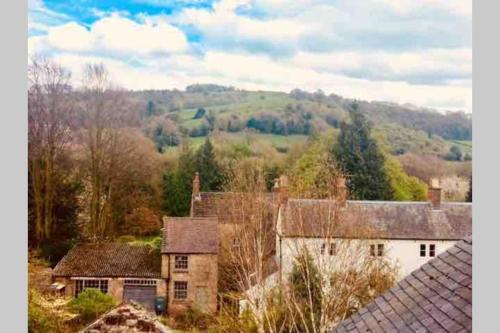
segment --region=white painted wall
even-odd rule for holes
[[[435,256],[445,251],[456,243],[456,241],[402,240],[364,240],[352,241],[346,245],[346,240],[336,239],[332,239],[331,242],[335,242],[356,248],[352,251],[352,255],[359,256],[364,247],[366,256],[370,254],[370,244],[384,244],[384,256],[398,267],[399,271],[399,278],[403,278],[414,270],[433,258],[429,256],[429,244],[435,244]],[[278,259],[281,258],[282,278],[285,280],[292,269],[294,259],[301,250],[303,245],[307,248],[318,267],[326,267],[334,269],[336,256],[330,256],[328,252],[328,246],[326,246],[325,254],[321,255],[321,245],[327,241],[320,238],[289,238],[285,237],[281,238],[281,249],[278,236],[277,241],[277,251]],[[420,254],[420,244],[426,244],[426,256],[421,258]],[[344,260],[355,260],[355,258],[345,259],[337,258],[337,262],[347,262]],[[346,249],[338,256],[349,255]]]

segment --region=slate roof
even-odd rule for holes
[[[162,253],[184,253],[189,254],[212,253],[218,253],[218,241],[217,218],[213,217],[201,218],[193,218],[187,217],[183,218],[177,217],[164,217],[164,223],[162,249]]]
[[[161,255],[151,247],[146,245],[131,245],[124,243],[118,243],[101,242],[97,243],[88,243],[80,244],[71,249],[59,262],[53,270],[53,276],[76,277],[127,277],[150,278],[160,278],[161,274]]]
[[[472,332],[472,239],[470,236],[428,262],[412,273],[394,287],[374,300],[370,304],[336,326],[330,333],[393,332]]]
[[[369,235],[363,236],[368,238],[405,239],[456,240],[464,239],[472,230],[472,205],[468,203],[442,203],[440,210],[433,210],[430,202],[347,201],[344,207],[337,206],[334,201],[328,200],[300,199],[289,199],[287,204],[283,208],[280,228],[282,235],[292,237],[318,237],[325,234],[325,230],[329,230],[329,235],[333,237],[359,237],[361,229],[369,229]],[[338,221],[333,225],[330,221]]]
[[[245,195],[249,195],[251,194],[227,192],[201,192],[199,196],[193,198],[191,215],[194,217],[217,217],[220,224],[237,223],[242,220],[243,216],[242,207],[238,204],[244,200],[245,200]],[[271,208],[276,203],[274,199],[273,193],[268,193],[264,198]],[[275,207],[277,210],[277,205]]]

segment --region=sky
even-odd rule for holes
[[[472,0],[195,0],[28,0],[28,56],[41,55],[51,58],[71,70],[73,83],[79,85],[83,66],[87,63],[104,63],[116,83],[127,89],[182,89],[193,83],[213,83],[251,90],[289,91],[295,88],[311,91],[320,90],[350,98],[405,103],[442,110],[460,110],[472,113]]]

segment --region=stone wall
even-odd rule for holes
[[[123,279],[116,278],[112,278],[112,279],[108,281],[108,293],[112,295],[115,299],[119,303],[123,301],[123,293],[124,283]]]
[[[188,270],[182,270],[175,269],[175,255],[164,255],[163,262],[167,262],[170,259],[169,269],[170,275],[168,286],[168,312],[172,315],[183,311],[189,307],[192,307],[204,312],[213,313],[217,311],[217,285],[218,277],[217,254],[190,254],[188,257]],[[188,281],[187,300],[180,300],[174,299],[174,281]]]

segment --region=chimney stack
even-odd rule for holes
[[[439,183],[439,179],[434,178],[430,180],[430,185],[428,189],[428,199],[432,204],[433,211],[434,210],[439,210],[441,205],[441,188]]]
[[[343,206],[345,205],[347,198],[347,192],[346,179],[342,176],[337,179],[337,190],[336,188],[337,195],[336,200]]]
[[[280,179],[275,179],[275,184],[273,190],[274,191],[278,193],[279,204],[286,204],[288,200],[289,193],[288,192],[288,178],[284,175],[283,175],[278,178]]]
[[[195,176],[193,180],[193,187],[192,194],[193,198],[198,199],[200,198],[200,182],[199,173],[197,172],[195,172]]]

